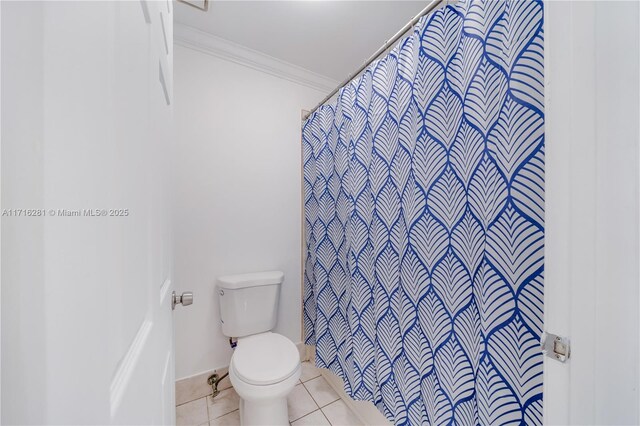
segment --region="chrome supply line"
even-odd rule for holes
[[[374,61],[391,47],[424,16],[428,14],[444,3],[450,4],[451,0],[433,0],[413,18],[398,31],[392,38],[388,40],[366,61],[353,73],[351,74],[343,81],[330,93],[312,109],[304,114],[302,118],[302,121],[306,120],[311,114],[330,99],[343,87],[356,77],[370,65]]]

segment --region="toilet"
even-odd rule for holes
[[[217,286],[219,295],[220,317],[223,335],[238,339],[229,367],[229,376],[233,386],[240,397],[240,413],[241,425],[289,425],[287,395],[292,391],[300,376],[301,370],[299,353],[295,344],[286,337],[271,331],[276,326],[280,291],[284,276],[280,271],[266,272],[224,276],[217,279]]]

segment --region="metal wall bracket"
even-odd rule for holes
[[[556,335],[548,332],[544,332],[541,341],[541,348],[543,353],[547,356],[560,362],[565,363],[570,357],[571,351],[569,338]]]

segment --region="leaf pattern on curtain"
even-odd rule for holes
[[[542,424],[542,356],[538,344],[542,328],[543,303],[544,217],[543,8],[541,0],[465,0],[423,17],[410,35],[341,90],[338,96],[314,112],[303,125],[306,244],[304,308],[306,343],[316,345],[316,364],[343,377],[347,392],[355,399],[372,401],[395,425],[447,424],[472,425]]]

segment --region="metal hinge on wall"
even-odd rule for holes
[[[547,356],[560,362],[564,363],[569,359],[571,352],[569,338],[556,335],[548,332],[544,332],[541,341],[541,348],[543,353]]]

